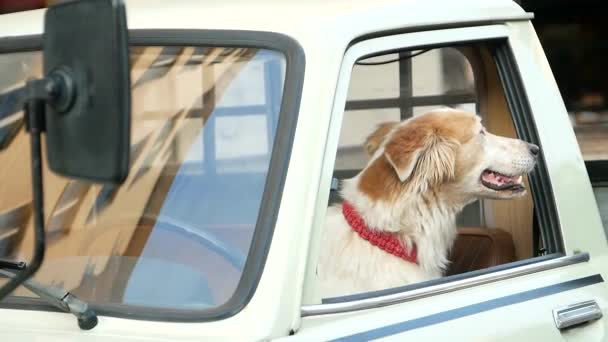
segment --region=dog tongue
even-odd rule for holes
[[[484,171],[482,175],[482,179],[486,182],[493,184],[500,187],[506,184],[519,183],[521,183],[521,175],[520,177],[503,175],[495,172],[489,171]]]

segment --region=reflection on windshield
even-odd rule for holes
[[[176,309],[206,308],[221,305],[231,297],[237,287],[250,245],[266,180],[282,96],[285,68],[283,54],[267,50],[246,48],[148,47],[132,49],[132,142],[130,175],[122,186],[99,185],[61,178],[45,170],[45,206],[48,244],[45,262],[36,277],[38,281],[62,286],[85,301],[101,304],[125,304]],[[29,260],[32,253],[32,221],[28,138],[23,132],[18,132],[0,154],[0,173],[6,181],[0,182],[0,257]],[[40,75],[40,56],[38,52],[0,54],[0,64],[16,67],[0,83],[4,90],[22,84],[26,78]],[[15,294],[19,296],[32,296],[27,290],[19,289]]]

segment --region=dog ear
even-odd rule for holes
[[[384,154],[398,176],[402,183],[408,179],[421,185],[435,185],[455,177],[455,164],[456,150],[458,143],[456,140],[440,136],[431,127],[412,124],[407,124],[394,133],[385,146]]]
[[[369,157],[372,157],[384,141],[389,132],[400,122],[385,122],[378,125],[374,131],[367,137],[364,143],[364,148]]]

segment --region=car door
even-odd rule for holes
[[[322,178],[313,244],[317,244],[327,202],[340,201],[330,190],[332,182],[355,174],[367,161],[351,151],[361,149],[361,140],[371,127],[384,120],[402,120],[441,104],[478,112],[488,130],[496,134],[509,135],[538,144],[542,151],[537,168],[526,181],[530,195],[515,202],[479,201],[464,209],[458,221],[460,227],[474,225],[481,229],[496,228],[511,236],[515,252],[510,261],[470,270],[463,269],[441,279],[373,292],[322,299],[316,288],[316,254],[310,256],[300,326],[289,339],[302,340],[369,340],[373,339],[404,340],[477,340],[598,341],[606,339],[607,320],[601,314],[607,307],[606,262],[608,250],[592,189],[566,112],[540,45],[529,22],[519,21],[490,25],[432,30],[372,38],[352,44],[344,55],[328,137]],[[432,79],[445,80],[447,74],[457,74],[475,89],[472,93],[455,81],[449,86],[425,87]],[[466,61],[464,69],[449,62],[456,52]],[[429,68],[429,61],[415,60],[428,52],[426,59],[435,61],[436,68]],[[361,98],[367,86],[376,97]],[[357,72],[366,65],[386,68]],[[402,76],[410,72],[409,80],[405,82],[394,75]],[[469,249],[482,248],[474,244]],[[398,66],[388,67],[394,61]]]

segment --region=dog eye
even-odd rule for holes
[[[485,130],[483,129],[482,128],[479,132],[479,134],[484,135],[485,135]]]

